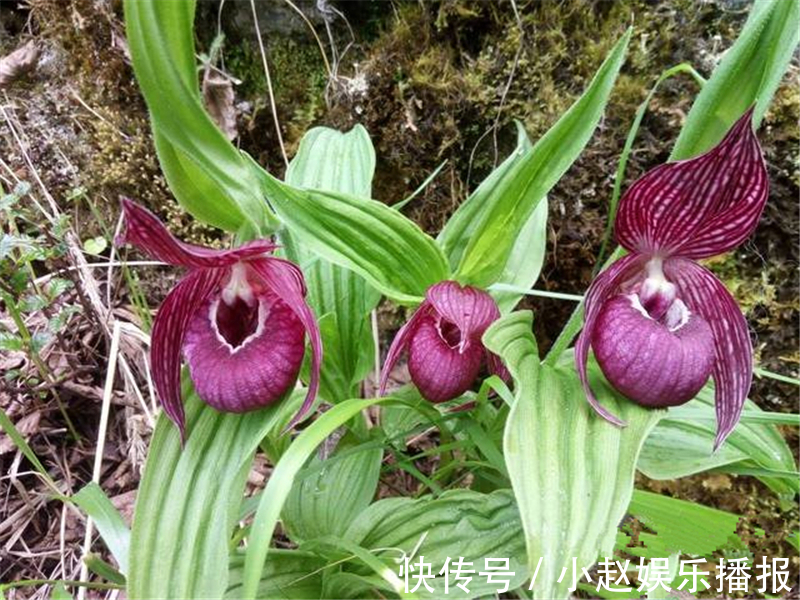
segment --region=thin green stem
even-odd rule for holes
[[[783,375],[758,367],[754,368],[754,372],[758,377],[762,377],[772,379],[781,382],[797,386],[800,386],[800,379],[793,377]]]

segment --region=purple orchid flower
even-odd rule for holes
[[[169,293],[161,305],[153,324],[151,352],[153,379],[164,410],[185,437],[185,417],[180,385],[181,351],[185,357],[196,391],[202,400],[217,410],[238,413],[258,409],[280,400],[296,381],[305,353],[305,333],[309,336],[312,350],[310,379],[305,401],[289,426],[293,426],[309,409],[317,394],[322,351],[320,333],[313,313],[305,300],[306,290],[302,273],[294,263],[268,255],[277,248],[270,240],[256,240],[230,250],[215,250],[183,243],[175,238],[151,212],[128,199],[123,200],[125,230],[117,240],[118,245],[130,243],[155,259],[188,269],[188,273]]]
[[[480,338],[491,323],[500,318],[500,312],[495,302],[489,294],[471,286],[462,286],[454,281],[444,281],[430,287],[427,291],[425,300],[397,334],[390,348],[382,371],[379,394],[384,395],[391,370],[404,350],[408,349],[408,365],[411,378],[423,397],[432,402],[439,403],[456,398],[469,389],[476,380],[485,356],[490,372],[506,377],[506,370],[497,356],[485,349]]]
[[[752,127],[752,109],[743,115],[716,147],[697,158],[664,164],[647,173],[630,187],[621,200],[615,223],[615,234],[620,245],[630,252],[596,277],[586,296],[584,329],[575,346],[576,363],[588,400],[597,412],[615,425],[625,424],[598,404],[587,380],[587,359],[590,345],[605,376],[618,391],[639,404],[650,407],[676,406],[692,399],[712,375],[715,383],[717,430],[714,448],[718,448],[737,424],[752,381],[752,346],[746,321],[735,300],[712,273],[694,261],[729,251],[743,242],[754,230],[768,198],[768,177],[759,144]]]

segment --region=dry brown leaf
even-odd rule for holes
[[[729,490],[732,488],[732,483],[730,478],[724,474],[712,474],[704,479],[702,483],[703,487],[713,492]]]
[[[0,59],[0,89],[4,89],[17,79],[34,68],[38,60],[40,51],[38,45],[32,40]]]
[[[203,79],[202,89],[204,101],[209,114],[230,142],[237,137],[236,113],[234,105],[234,97],[233,84],[230,78],[209,65],[206,68]]]

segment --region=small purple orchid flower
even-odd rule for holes
[[[404,350],[408,349],[408,365],[411,378],[423,397],[432,402],[439,403],[454,399],[469,389],[476,380],[485,357],[490,371],[505,378],[506,371],[499,358],[484,348],[481,338],[489,325],[500,317],[500,311],[490,294],[471,286],[462,286],[454,281],[444,281],[430,287],[427,291],[425,300],[397,334],[390,348],[382,371],[379,394],[384,395],[391,370]]]
[[[203,401],[220,411],[241,413],[264,407],[281,399],[296,381],[305,353],[305,333],[309,335],[312,353],[310,379],[305,401],[289,426],[293,426],[309,409],[317,394],[322,351],[320,333],[313,313],[305,300],[306,290],[302,273],[294,263],[268,255],[277,248],[270,240],[256,240],[230,250],[215,250],[184,243],[176,239],[151,212],[130,200],[122,199],[125,229],[116,244],[130,243],[155,259],[188,269],[188,273],[168,294],[157,313],[152,330],[151,358],[153,379],[164,410],[185,437],[185,417],[180,384],[181,351],[185,357],[197,393]]]
[[[630,252],[596,277],[586,296],[584,328],[575,346],[576,363],[588,400],[597,412],[615,425],[625,424],[598,404],[587,380],[587,359],[590,345],[605,376],[617,390],[642,406],[661,407],[680,405],[692,399],[712,375],[715,382],[717,429],[714,448],[718,449],[737,424],[751,384],[753,352],[747,322],[732,296],[712,273],[694,261],[729,251],[743,242],[754,230],[768,198],[768,177],[760,146],[753,130],[752,109],[745,113],[715,148],[697,158],[664,164],[645,174],[630,187],[621,200],[615,223],[615,234],[620,245]]]

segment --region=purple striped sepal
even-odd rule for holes
[[[154,384],[165,412],[176,425],[185,439],[185,416],[180,387],[181,353],[185,358],[197,393],[203,401],[218,410],[228,412],[247,412],[278,402],[292,388],[298,376],[305,352],[305,335],[309,336],[311,348],[311,372],[305,402],[288,427],[293,426],[311,407],[317,394],[322,353],[320,334],[314,314],[305,300],[306,290],[302,273],[294,263],[269,255],[277,247],[269,240],[256,240],[230,250],[215,250],[187,244],[176,239],[151,212],[130,200],[122,199],[125,229],[116,242],[119,246],[128,242],[155,259],[188,269],[187,273],[169,293],[158,310],[152,329],[151,360]]]
[[[745,318],[725,286],[695,260],[726,252],[741,244],[754,230],[768,198],[768,177],[759,144],[752,127],[752,109],[743,115],[718,145],[705,154],[689,160],[663,164],[645,174],[630,187],[621,200],[615,223],[616,239],[629,253],[597,276],[586,295],[584,328],[575,346],[576,363],[589,403],[606,419],[618,425],[625,424],[598,403],[588,383],[586,371],[590,346],[605,376],[616,389],[635,402],[648,407],[675,406],[691,400],[711,376],[714,380],[717,423],[716,450],[737,425],[751,383],[753,350]]]

